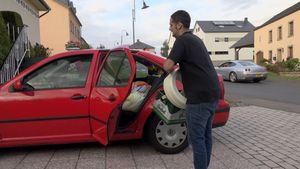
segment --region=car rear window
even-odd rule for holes
[[[237,62],[243,66],[255,66],[255,64],[251,62],[243,62],[239,61],[241,62]]]

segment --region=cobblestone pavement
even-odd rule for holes
[[[230,119],[226,126],[219,128],[213,130],[214,139],[212,160],[209,169],[240,169],[273,168],[285,168],[287,169],[300,168],[300,114],[274,110],[255,106],[245,106],[243,107],[232,107],[231,112]],[[120,142],[104,147],[96,143],[77,144],[65,145],[56,145],[35,147],[4,149],[0,149],[0,169],[120,169],[186,169],[193,168],[192,161],[192,153],[189,147],[184,152],[174,155],[167,155],[156,152],[153,148],[143,141]]]
[[[300,116],[299,114],[265,108],[254,106],[246,106],[244,107],[238,107],[232,108],[229,122],[224,128],[218,128],[214,130],[215,138],[248,161],[260,168],[285,168],[289,169],[300,168]]]

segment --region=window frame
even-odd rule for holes
[[[122,66],[125,59],[127,58],[128,61],[130,66],[131,72],[130,76],[131,76],[132,72],[133,72],[131,63],[129,57],[125,51],[121,50],[115,50],[117,51],[112,51],[105,56],[105,59],[103,61],[102,65],[103,65],[100,71],[99,72],[96,83],[96,87],[101,87],[103,88],[108,87],[106,88],[113,87],[125,87],[129,84],[128,83],[127,81],[127,84],[121,85],[114,85],[116,84],[116,80],[118,76]],[[120,52],[124,53],[124,55],[122,59],[121,58],[121,63],[116,74],[115,74],[113,78],[114,78],[114,80],[113,85],[102,85],[101,82],[101,75],[104,69],[105,69],[105,65],[107,62],[110,56],[110,54],[111,54],[116,52]],[[129,78],[128,82],[130,80],[130,78]]]
[[[288,22],[288,37],[293,37],[294,35],[294,24],[295,26],[294,21],[293,19],[292,21]],[[292,25],[292,26],[291,27],[291,25]]]
[[[86,88],[87,83],[89,76],[90,71],[91,71],[93,59],[93,54],[79,54],[75,55],[67,56],[59,58],[58,58],[49,62],[48,62],[43,65],[38,67],[34,70],[27,74],[22,78],[22,82],[25,86],[26,85],[32,86],[26,82],[28,82],[30,80],[36,76],[29,78],[28,80],[27,78],[34,74],[36,72],[42,69],[51,64],[60,60],[70,59],[75,57],[79,57],[84,58],[84,59],[89,57],[90,58],[90,62],[89,67],[87,71],[87,74],[85,78],[85,82],[83,86],[65,87],[50,88],[36,89],[34,88],[30,91],[35,91],[52,90],[68,89],[81,88]]]
[[[282,26],[278,26],[277,29],[277,41],[283,40],[281,39],[283,38],[282,33],[283,27]]]

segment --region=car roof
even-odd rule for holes
[[[155,54],[151,52],[141,50],[131,49],[130,49],[126,47],[117,47],[119,48],[110,49],[113,50],[118,50],[118,49],[122,50],[125,48],[129,49],[132,54],[136,56],[144,58],[148,60],[157,64],[158,66],[163,67],[164,61],[165,63],[166,58],[163,57]],[[109,49],[86,49],[82,50],[76,50],[72,51],[64,52],[50,56],[53,57],[54,55],[54,58],[60,57],[60,56],[68,54],[69,55],[76,54],[80,54],[97,53],[102,52],[106,53],[110,51],[111,50]]]

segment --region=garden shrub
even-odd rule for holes
[[[299,59],[297,58],[292,58],[288,59],[289,60],[283,62],[282,64],[284,68],[285,68],[289,71],[295,71],[299,68],[300,64]]]
[[[0,67],[2,67],[3,62],[4,64],[5,59],[9,52],[11,46],[11,42],[9,37],[8,34],[6,27],[5,20],[4,21],[1,11],[0,13],[0,38],[1,36],[0,41]]]

